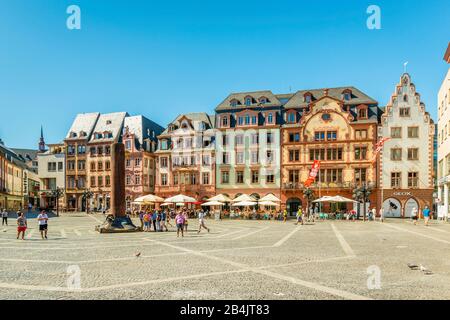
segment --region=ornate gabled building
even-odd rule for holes
[[[66,183],[66,204],[65,209],[69,211],[84,211],[86,208],[86,200],[84,196],[87,186],[87,145],[91,138],[100,115],[99,113],[88,113],[84,114],[78,114],[64,140],[64,147],[66,154]]]
[[[158,136],[159,146],[156,152],[157,158],[157,169],[155,193],[161,197],[167,197],[176,195],[181,193],[193,197],[199,202],[215,195],[215,140],[214,117],[204,113],[187,113],[179,116]]]
[[[118,113],[101,114],[98,119],[94,128],[91,136],[87,145],[87,150],[86,169],[88,173],[88,180],[89,190],[92,194],[89,203],[89,210],[93,209],[100,211],[108,210],[110,207],[112,178],[111,177],[111,156],[112,144],[116,143],[120,141],[125,119],[129,115],[125,112],[116,112]]]
[[[126,155],[125,172],[125,179],[126,205],[127,209],[131,209],[131,205],[134,199],[144,195],[155,193],[156,160],[156,156],[154,152],[157,150],[157,136],[161,134],[164,129],[159,125],[143,116],[138,116],[131,116],[125,118],[122,140],[125,146]]]
[[[231,93],[225,100],[216,107],[216,192],[225,194],[234,199],[241,194],[251,194],[257,199],[271,193],[280,198],[280,185],[281,181],[280,170],[280,132],[282,108],[290,95],[275,95],[270,91]]]
[[[281,188],[282,202],[290,214],[294,215],[300,206],[305,208],[309,205],[303,193],[305,189],[304,183],[307,179],[315,159],[320,161],[320,171],[316,180],[310,187],[317,197],[338,195],[352,198],[354,188],[365,186],[372,189],[370,201],[375,206],[377,190],[377,178],[376,165],[373,161],[374,149],[377,139],[377,127],[380,116],[380,110],[376,101],[354,87],[335,88],[298,91],[284,106],[283,111],[281,135],[281,171],[282,181]],[[325,204],[324,210],[333,209],[339,205],[331,204],[334,208],[328,208],[330,204]],[[342,210],[347,204],[340,204]]]
[[[389,102],[385,109],[379,129],[379,137],[390,138],[384,145],[383,149],[380,153],[379,169],[380,175],[380,206],[382,202],[386,217],[410,217],[413,208],[420,210],[427,206],[431,209],[434,186],[433,156],[435,127],[433,121],[422,103],[409,74],[405,73],[401,77]]]

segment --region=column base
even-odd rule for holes
[[[141,227],[135,226],[132,221],[129,217],[116,217],[109,215],[104,223],[95,227],[95,230],[101,233],[121,233],[138,232],[142,231]]]

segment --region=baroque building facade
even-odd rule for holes
[[[283,95],[275,95],[270,91],[231,93],[225,100],[216,107],[216,187],[217,193],[224,193],[233,199],[242,194],[249,194],[258,199],[270,193],[279,198],[281,178],[280,173],[280,138],[281,116],[283,102],[287,98]]]
[[[215,195],[215,141],[214,118],[206,113],[189,113],[178,116],[158,137],[159,146],[156,152],[157,158],[157,170],[155,192],[158,196],[164,197],[168,197],[180,194],[184,194],[195,198],[198,202],[203,201]]]
[[[380,177],[380,206],[382,204],[386,217],[410,217],[413,209],[420,211],[426,206],[432,209],[434,185],[433,157],[435,126],[423,103],[409,74],[404,73],[401,77],[390,100],[385,109],[379,129],[379,138],[390,138],[385,143],[380,155],[379,167]]]
[[[311,207],[304,193],[306,181],[315,160],[320,161],[320,170],[314,183],[309,188],[314,192],[315,197],[340,195],[351,199],[353,195],[353,190],[363,186],[372,190],[369,200],[372,205],[376,204],[377,184],[377,176],[376,165],[373,161],[374,151],[377,138],[377,127],[380,115],[380,110],[376,101],[354,87],[337,88],[299,91],[284,105],[281,141],[282,202],[290,214],[294,215],[299,207]],[[347,204],[335,205],[331,204],[333,210],[345,208]],[[328,210],[330,205],[326,202],[324,210]]]

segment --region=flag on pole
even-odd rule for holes
[[[384,137],[379,141],[377,142],[374,155],[372,162],[375,162],[378,155],[382,149],[385,143],[386,142],[392,139],[388,137]]]
[[[305,181],[304,185],[305,187],[309,187],[315,180],[320,168],[320,162],[319,160],[315,160],[313,164],[313,166],[309,174],[309,176],[307,180]]]

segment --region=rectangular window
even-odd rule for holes
[[[418,186],[418,172],[408,172],[408,188],[417,188]]]
[[[391,188],[401,188],[401,172],[392,172],[391,175]]]
[[[275,181],[275,177],[273,173],[267,173],[266,176],[266,183],[268,183],[273,184]]]
[[[63,169],[63,162],[58,162],[58,171],[62,171]]]
[[[289,142],[299,142],[300,140],[300,134],[298,133],[289,133]]]
[[[179,179],[178,174],[174,174],[173,177],[173,185],[176,186],[178,185],[178,181]]]
[[[258,151],[252,151],[251,154],[251,163],[256,164],[258,163],[259,159],[258,155]]]
[[[167,178],[167,174],[161,174],[161,185],[163,186],[167,186],[167,181],[168,183]]]
[[[402,136],[401,131],[402,133],[402,128],[400,127],[392,127],[391,130],[391,138],[401,138]]]
[[[257,134],[252,134],[251,137],[251,144],[253,144],[254,145],[259,143],[259,135]]]
[[[130,150],[131,148],[131,142],[132,141],[129,140],[125,141],[125,148],[126,150]]]
[[[95,187],[96,185],[96,181],[95,177],[91,177],[90,181],[90,185],[91,187]]]
[[[236,171],[236,183],[239,184],[243,184],[244,182],[244,171]]]
[[[273,151],[269,150],[266,153],[266,162],[269,164],[273,163],[274,159],[274,155]]]
[[[321,131],[322,132],[315,132],[315,141],[324,141],[325,139],[325,132]]]
[[[135,161],[135,165],[136,167],[140,167],[141,163],[141,159],[140,158],[136,158]]]
[[[355,139],[361,140],[362,139],[367,139],[367,130],[365,129],[361,129],[359,130],[355,130]]]
[[[86,163],[83,159],[83,161],[78,161],[78,170],[83,171],[84,171],[86,167]]]
[[[289,161],[292,162],[299,161],[299,150],[297,149],[293,150],[289,150]]]
[[[327,160],[332,161],[341,161],[342,159],[343,154],[342,152],[342,148],[329,148],[331,149],[327,149]]]
[[[168,166],[168,158],[166,157],[162,157],[161,160],[161,168],[167,168]]]
[[[292,183],[298,183],[299,181],[299,171],[297,170],[289,170],[289,182]]]
[[[267,144],[272,144],[274,142],[273,137],[273,133],[269,133],[271,132],[267,133]]]
[[[400,117],[409,117],[410,115],[410,108],[404,107],[402,108],[400,108],[399,111]]]
[[[98,176],[98,186],[101,187],[103,186],[103,177],[102,176]]]
[[[224,184],[228,184],[229,182],[229,172],[227,171],[222,171],[221,174],[221,183]]]
[[[359,168],[354,170],[356,171],[354,172],[355,176],[355,183],[357,184],[361,184],[367,182],[367,175],[366,177],[367,169],[365,168]]]
[[[260,183],[259,182],[259,171],[255,170],[252,170],[251,175],[252,179],[251,177],[252,184]]]
[[[222,154],[222,158],[223,164],[230,164],[230,158],[229,153],[225,152]]]
[[[366,160],[367,158],[367,147],[355,147],[355,160]]]
[[[210,181],[209,183],[209,174],[208,172],[204,172],[203,174],[202,172],[202,184],[207,185],[209,185]]]
[[[99,161],[97,164],[97,167],[98,171],[102,171],[103,169],[103,162]]]
[[[236,155],[236,163],[239,164],[244,164],[244,153],[242,152],[237,152]]]
[[[402,157],[402,149],[400,148],[392,148],[391,151],[391,160],[394,161],[401,161]]]
[[[408,148],[408,160],[418,160],[418,148]]]
[[[419,128],[417,127],[408,127],[408,138],[418,138],[419,136]]]
[[[330,141],[336,141],[337,139],[337,132],[335,131],[328,131],[327,134],[327,140]]]
[[[105,182],[106,186],[110,186],[111,185],[110,176],[106,176],[105,178]]]
[[[319,160],[325,160],[325,149],[310,149],[310,161]]]
[[[244,139],[243,135],[237,135],[235,138],[235,144],[238,145],[243,145]]]

